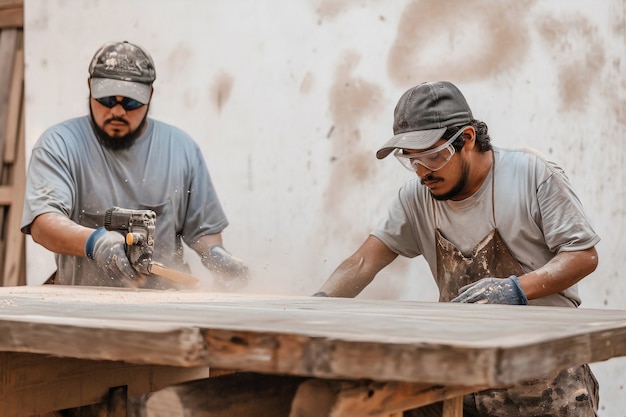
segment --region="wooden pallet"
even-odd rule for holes
[[[0,0],[0,168],[0,286],[25,285],[25,237],[19,230],[23,204],[26,165],[25,160],[24,109],[24,60],[23,37],[23,0]]]

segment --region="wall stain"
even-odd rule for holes
[[[170,53],[165,62],[168,67],[168,71],[174,74],[184,74],[191,65],[191,61],[194,54],[193,50],[185,45],[186,44],[179,43],[176,47],[172,49],[173,53]],[[157,75],[158,78],[158,72]]]
[[[539,32],[542,36],[546,47],[550,52],[556,68],[559,88],[560,108],[566,111],[583,111],[588,106],[593,87],[602,81],[601,73],[606,61],[602,40],[599,36],[596,29],[585,16],[578,15],[566,18],[556,18],[548,16],[541,20],[538,25]]]
[[[315,11],[319,18],[320,22],[326,19],[331,19],[335,18],[339,15],[348,11],[353,7],[359,4],[360,0],[344,0],[340,1],[334,0],[322,0],[314,3],[318,3],[316,4]]]
[[[221,113],[222,108],[228,101],[230,97],[232,90],[234,79],[230,74],[224,72],[220,72],[217,76],[213,85],[211,88],[211,98],[215,103],[218,113]]]
[[[314,83],[314,76],[310,73],[312,72],[307,72],[304,77],[301,83],[300,88],[300,93],[303,94],[308,94],[310,91]]]
[[[188,68],[192,67],[192,59],[194,52],[183,43],[179,43],[172,51],[164,61],[163,61],[167,67],[167,72],[174,74],[178,74],[182,79],[186,78],[185,74]],[[191,108],[195,107],[197,100],[196,92],[192,89],[187,89],[182,92],[183,105],[187,108]],[[157,82],[159,78],[159,64],[157,61]]]
[[[375,168],[376,159],[371,149],[364,149],[361,140],[361,132],[359,125],[370,115],[380,113],[382,106],[382,92],[380,87],[353,75],[360,61],[360,56],[353,52],[345,52],[342,57],[336,69],[333,83],[329,93],[329,108],[333,124],[329,129],[327,137],[331,144],[329,183],[325,194],[324,211],[333,217],[332,222],[326,223],[340,226],[350,223],[350,217],[354,212],[354,200],[346,197],[361,183],[367,182]],[[341,214],[342,203],[351,201],[349,209],[345,210],[345,215]]]
[[[449,0],[435,1],[420,1],[416,0],[408,4],[401,16],[395,41],[390,50],[387,65],[389,76],[396,85],[403,87],[415,85],[428,80],[450,79],[460,83],[488,78],[499,72],[515,66],[527,53],[529,42],[525,20],[535,0],[510,2],[470,0],[463,2],[463,7],[459,7],[458,2]]]

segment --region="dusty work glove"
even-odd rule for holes
[[[314,297],[330,297],[328,293],[325,291],[321,290],[311,295]]]
[[[120,286],[134,287],[140,285],[145,278],[141,276],[130,264],[125,252],[125,242],[124,238],[120,233],[107,230],[103,228],[97,228],[88,238],[85,247],[87,257],[95,261],[99,268],[101,268],[112,281],[111,286]]]
[[[460,288],[459,295],[450,302],[471,303],[501,304],[518,305],[528,305],[528,300],[519,283],[518,276],[512,275],[507,278],[484,278],[476,282]]]
[[[249,276],[249,272],[248,268],[242,260],[232,255],[221,245],[217,244],[212,246],[207,254],[203,253],[201,256],[201,261],[205,267],[215,274],[217,283],[220,288],[229,290],[241,288],[248,282]]]

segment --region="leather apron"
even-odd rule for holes
[[[464,416],[497,417],[531,416],[570,417],[595,417],[598,403],[598,384],[587,364],[552,373],[546,377],[520,383],[501,389],[491,389],[464,396]],[[433,199],[435,223],[437,266],[436,280],[440,293],[439,301],[446,302],[457,296],[460,288],[486,277],[508,277],[512,275],[522,276],[525,272],[518,261],[512,255],[497,229],[494,193],[495,188],[494,161],[492,167],[492,210],[494,229],[477,245],[467,258],[439,232],[436,207]],[[411,413],[406,415],[420,415]]]

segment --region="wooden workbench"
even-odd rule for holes
[[[487,387],[496,387],[543,375],[555,370],[626,355],[626,311],[513,306],[481,305],[281,296],[221,294],[202,292],[158,291],[45,285],[41,286],[0,288],[0,415],[7,417],[26,416],[53,410],[107,401],[107,395],[120,397],[154,391],[167,385],[212,376],[213,369],[252,372],[279,380],[291,378],[299,382],[288,416],[304,416],[313,407],[329,416],[387,416],[431,402],[445,400],[446,416],[461,416],[461,395]],[[126,415],[126,411],[110,406],[109,415]]]

